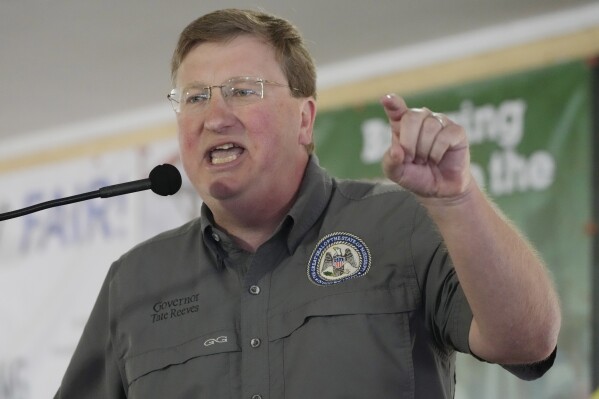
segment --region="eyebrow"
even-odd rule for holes
[[[204,89],[209,87],[211,85],[205,84],[207,83],[194,82],[185,86],[181,89],[183,91],[191,89]]]
[[[249,77],[250,78],[257,79],[261,80],[265,82],[273,82],[264,78],[252,75],[236,75],[228,78],[220,83],[216,84],[209,84],[195,81],[183,87],[183,91],[184,90],[191,88],[207,88],[211,86],[217,86],[221,85],[226,84],[230,81],[236,79],[245,78]]]

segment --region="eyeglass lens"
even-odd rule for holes
[[[233,106],[245,105],[256,101],[263,98],[264,90],[264,85],[262,79],[256,79],[241,78],[237,79],[232,79],[221,85],[215,85],[207,87],[191,87],[186,89],[181,93],[178,104],[174,103],[178,108],[178,112],[192,112],[201,110],[206,103],[211,99],[214,89],[220,89],[222,97],[228,105]]]

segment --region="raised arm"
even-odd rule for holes
[[[546,359],[555,348],[561,320],[558,298],[545,266],[535,250],[478,187],[470,172],[470,159],[468,141],[464,129],[441,114],[434,113],[427,109],[409,109],[402,98],[389,94],[381,100],[392,128],[392,143],[383,160],[383,168],[387,177],[415,194],[437,225],[452,259],[459,279],[474,316],[469,333],[470,350],[477,356],[491,362],[505,364],[531,363]]]

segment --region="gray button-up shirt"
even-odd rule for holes
[[[112,265],[56,398],[134,398],[138,399],[239,398],[288,399],[311,398],[453,398],[455,385],[455,351],[469,353],[468,337],[472,314],[443,243],[423,208],[410,195],[395,185],[334,180],[311,158],[297,200],[273,237],[252,254],[242,251],[213,224],[210,211],[204,206],[201,218],[138,245]],[[517,368],[509,370],[526,379],[541,376],[552,363],[540,367]]]

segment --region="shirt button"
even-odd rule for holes
[[[252,348],[256,348],[260,346],[261,344],[261,340],[257,338],[253,338],[252,340],[251,338],[250,344]]]
[[[262,396],[260,395],[254,395],[250,398],[253,399],[262,399]]]
[[[249,292],[253,295],[258,295],[260,293],[260,289],[259,286],[253,285],[249,288]]]
[[[220,236],[216,233],[212,233],[212,239],[213,237],[214,241],[219,242],[220,240]]]

